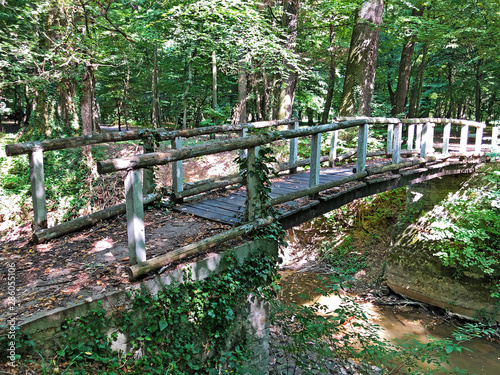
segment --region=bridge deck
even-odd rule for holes
[[[181,212],[192,214],[199,217],[231,225],[235,225],[240,224],[243,220],[245,212],[246,190],[242,188],[228,196],[215,198],[204,199],[191,203],[187,203],[177,206],[174,210]],[[305,189],[309,187],[309,172],[302,172],[295,174],[282,176],[278,179],[273,180],[271,191],[271,198],[297,191]],[[352,165],[343,167],[321,168],[319,184],[342,179],[353,174]],[[285,213],[288,211],[301,204],[301,200],[287,202],[280,207]]]

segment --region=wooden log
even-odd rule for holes
[[[367,166],[366,169],[368,175],[374,175],[396,170],[430,162],[436,161],[438,159],[434,156],[428,156],[426,157],[414,158],[401,162],[397,164],[388,164],[380,166]]]
[[[79,217],[71,221],[62,223],[53,227],[39,230],[34,232],[33,239],[35,243],[42,243],[82,229],[93,225],[100,221],[106,220],[126,213],[126,204],[122,203],[96,212],[85,216]],[[162,198],[160,194],[150,194],[144,198],[144,205],[147,205]]]
[[[479,128],[476,128],[475,150],[476,155],[477,154],[480,154],[481,152],[483,136],[483,128],[477,127]]]
[[[454,125],[467,126],[478,128],[478,127],[482,128],[486,127],[485,123],[468,120],[455,119],[439,118],[414,118],[410,119],[401,119],[402,124],[423,124],[429,122],[436,124],[437,123],[442,123],[446,124],[446,123],[450,122]]]
[[[34,216],[33,229],[35,231],[42,229],[47,228],[47,213],[45,187],[44,174],[43,149],[39,146],[35,146],[29,153],[30,182],[31,186],[31,192],[33,204],[33,212]]]
[[[129,170],[124,180],[126,199],[127,227],[129,256],[129,260],[132,265],[146,260],[145,235],[144,214],[143,203],[142,180],[141,170]]]
[[[311,159],[310,172],[309,187],[315,186],[319,184],[320,164],[321,140],[322,136],[320,132],[319,134],[314,134],[311,138],[311,152],[310,150]]]
[[[413,150],[415,149],[414,145],[415,131],[415,123],[414,125],[413,123],[408,125],[408,133],[407,146],[407,150]]]
[[[9,156],[13,156],[30,153],[35,147],[41,147],[44,151],[57,150],[69,148],[75,148],[89,145],[93,145],[103,143],[111,143],[124,141],[137,140],[144,138],[147,133],[153,131],[146,129],[139,131],[113,132],[66,138],[31,142],[11,144],[5,147],[6,155]]]
[[[274,219],[270,217],[263,219],[258,219],[255,221],[229,230],[211,237],[188,245],[168,253],[131,266],[127,270],[130,280],[135,280],[149,272],[159,269],[164,266],[172,263],[192,256],[229,240],[252,232],[257,229],[264,227],[272,223]]]
[[[248,221],[254,221],[258,218],[262,216],[262,209],[261,202],[259,194],[259,188],[257,183],[258,179],[258,173],[256,165],[256,159],[258,156],[258,151],[254,148],[249,148],[247,158],[248,169],[246,185],[247,189],[246,200],[246,212]]]
[[[120,170],[137,169],[157,165],[162,165],[174,161],[239,149],[255,147],[275,141],[283,139],[287,139],[306,136],[330,131],[363,125],[365,121],[357,120],[353,120],[340,123],[335,123],[302,128],[295,130],[289,130],[273,132],[236,139],[231,139],[189,147],[186,147],[179,150],[171,150],[167,152],[158,152],[145,155],[137,155],[132,157],[104,160],[97,163],[98,170],[100,174],[112,173]]]
[[[392,126],[395,126],[394,131],[394,138],[393,149],[392,160],[394,164],[395,164],[399,163],[401,159],[402,137],[402,123],[399,123]]]
[[[423,125],[422,136],[422,141],[420,151],[420,156],[425,158],[430,151],[432,147],[432,126],[434,126],[430,123],[428,122]]]
[[[143,171],[143,190],[145,195],[153,193],[156,185],[155,182],[154,173],[153,169],[149,168],[145,168]],[[149,137],[143,140],[143,154],[151,153],[155,151],[154,140]]]
[[[298,157],[298,138],[292,138],[290,139],[289,152],[289,165],[293,165],[298,162],[297,161]],[[295,122],[289,125],[289,130],[297,130],[299,127],[299,122]],[[297,173],[297,169],[297,167],[290,168],[290,174],[294,174]]]
[[[362,172],[365,170],[367,153],[367,144],[369,128],[369,124],[364,124],[359,126],[358,137],[357,160],[357,171]]]
[[[394,132],[394,124],[390,123],[392,124],[388,124],[387,133],[387,139],[386,144],[387,142],[387,146],[386,148],[387,152],[391,152],[393,148]]]
[[[443,144],[442,153],[443,155],[447,155],[449,152],[449,147],[451,131],[451,124],[449,121],[447,124],[446,122],[443,132]]]
[[[468,137],[469,129],[469,125],[465,124],[466,125],[462,125],[461,131],[460,142],[460,147],[459,149],[460,153],[466,153],[467,151]]]
[[[350,150],[349,150],[339,156],[335,159],[335,162],[339,162],[343,160],[349,159],[353,156],[357,154],[357,148],[355,148]],[[384,153],[385,155],[385,152]]]
[[[416,124],[416,134],[415,147],[414,149],[419,151],[421,150],[422,140],[422,132],[423,126],[420,122],[419,124]]]
[[[308,196],[317,194],[322,191],[330,189],[334,187],[340,186],[346,183],[357,180],[363,178],[367,176],[367,172],[360,172],[344,178],[334,181],[330,181],[326,183],[316,185],[316,186],[305,189],[291,193],[279,196],[271,200],[270,204],[267,206],[272,206]]]
[[[175,196],[179,198],[179,194],[183,191],[183,161],[179,160],[172,163],[172,189]],[[171,149],[182,149],[182,137],[176,137],[171,140]]]
[[[333,167],[335,161],[337,157],[337,153],[338,135],[338,131],[334,131],[332,132],[331,133],[330,145],[329,158],[329,167]]]

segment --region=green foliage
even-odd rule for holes
[[[355,252],[352,246],[352,236],[346,235],[339,244],[324,243],[320,250],[320,255],[325,262],[330,265],[333,271],[341,275],[352,276],[367,266],[366,261],[367,252],[361,253]]]

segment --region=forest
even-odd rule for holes
[[[498,84],[500,72],[498,41],[500,33],[498,0],[369,0],[275,1],[205,0],[199,1],[57,0],[1,0],[0,8],[0,116],[21,124],[24,139],[38,139],[96,133],[102,125],[118,126],[120,130],[132,126],[181,128],[295,117],[314,123],[325,123],[337,116],[365,115],[376,116],[464,118],[492,123],[499,118]]]

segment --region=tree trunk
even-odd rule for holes
[[[252,74],[251,78],[251,82],[254,90],[255,96],[255,98],[256,120],[259,121],[263,120],[261,109],[261,99],[257,77],[257,73],[254,71]]]
[[[122,102],[123,110],[123,115],[125,127],[127,131],[129,130],[128,125],[128,96],[130,81],[130,69],[128,65],[128,60],[127,63],[127,72],[126,76],[124,80],[124,86]]]
[[[264,90],[263,93],[263,117],[266,121],[271,119],[270,118],[270,110],[271,102],[270,104],[271,96],[271,92],[272,88],[269,83],[267,74],[264,70],[262,74]]]
[[[186,129],[187,127],[187,115],[188,97],[190,89],[192,78],[192,61],[196,53],[196,48],[194,51],[189,54],[188,59],[185,70],[187,77],[185,81],[185,90],[183,98],[183,112],[182,129]]]
[[[157,46],[155,43],[153,50],[153,60],[152,79],[151,83],[152,97],[152,113],[151,111],[152,127],[155,129],[160,127],[159,108],[158,90],[157,86],[158,80],[158,73],[157,50]]]
[[[448,105],[448,109],[446,115],[447,118],[451,118],[452,116],[454,106],[453,89],[453,69],[451,64],[450,62],[447,66],[447,70],[448,90],[448,101],[449,99]]]
[[[479,122],[481,121],[481,82],[483,78],[483,75],[481,71],[482,60],[480,59],[477,64],[476,73],[475,99],[475,120]]]
[[[213,86],[212,93],[212,107],[215,111],[218,105],[217,98],[217,67],[216,54],[215,50],[213,51],[212,52],[212,83],[213,81],[212,88]]]
[[[384,3],[383,0],[365,0],[361,5],[360,9],[358,10],[351,40],[349,55],[347,63],[345,78],[342,97],[339,113],[340,116],[351,116],[357,114],[371,116],[371,108],[370,108],[374,87],[380,29],[382,21]]]
[[[412,61],[416,39],[415,33],[408,30],[407,31],[413,33],[408,39],[403,47],[400,60],[398,75],[397,87],[394,96],[392,115],[396,116],[404,112],[407,99],[407,95],[409,84],[409,79],[411,71]],[[424,8],[423,6],[418,9],[412,9],[412,17],[421,17],[423,14]]]
[[[426,42],[423,47],[422,54],[422,59],[418,69],[417,74],[415,78],[410,97],[409,111],[408,118],[417,118],[419,115],[419,106],[423,83],[423,75],[425,68],[428,49],[428,45]]]
[[[244,60],[243,55],[240,55],[239,68],[238,91],[238,103],[234,109],[232,123],[234,124],[247,122],[247,98],[248,94],[247,87],[247,73]]]
[[[329,72],[328,89],[321,121],[323,124],[328,122],[328,119],[333,97],[335,85],[336,77],[336,67],[337,63],[336,58],[335,33],[336,32],[335,25],[331,23],[330,28],[330,55]]]
[[[80,129],[79,120],[76,107],[74,102],[75,92],[75,87],[74,82],[70,79],[65,78],[60,81],[58,86],[59,96],[59,103],[61,115],[62,120],[66,128],[75,130],[76,131]]]
[[[285,81],[283,80],[279,97],[279,102],[278,119],[282,119],[291,118],[296,86],[297,84],[297,75],[295,71],[295,67],[287,60],[285,64],[287,72]],[[286,49],[291,53],[295,53],[298,25],[298,18],[300,5],[299,0],[289,0],[285,2],[285,10],[283,16],[283,27],[287,29],[287,36]]]

